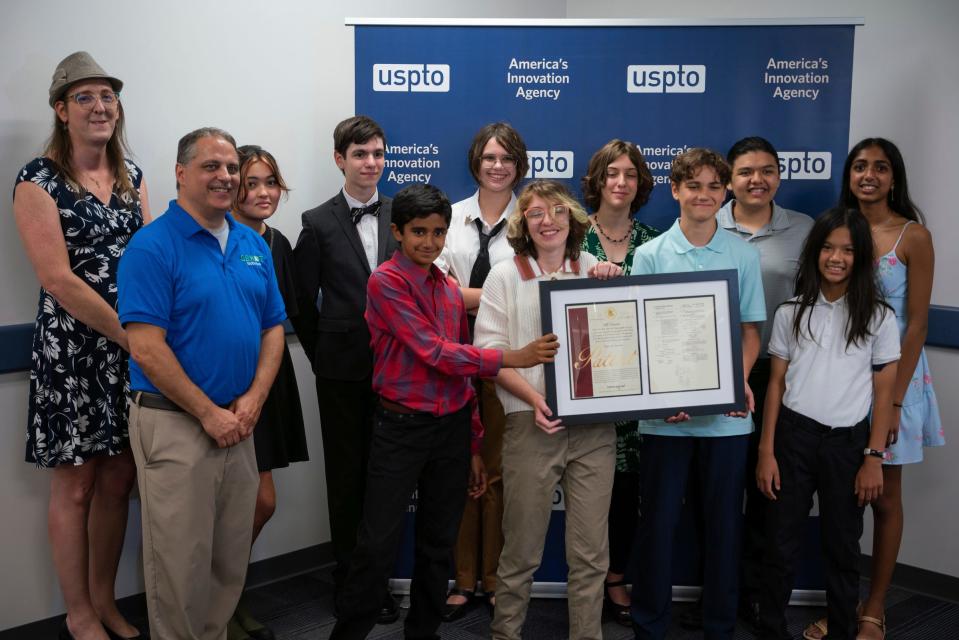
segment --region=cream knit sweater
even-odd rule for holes
[[[546,280],[585,278],[589,269],[599,261],[593,256],[582,251],[578,257],[579,274],[570,271],[570,261],[566,261],[563,270],[545,275],[533,259],[526,257],[537,277],[523,281],[514,260],[503,260],[493,267],[484,283],[474,331],[474,344],[479,347],[508,350],[521,348],[543,334],[540,309],[539,282]],[[532,411],[533,407],[497,385],[496,391],[506,414],[522,411]],[[537,391],[545,396],[544,366],[538,365],[531,368],[515,370]],[[560,336],[561,343],[565,336]]]

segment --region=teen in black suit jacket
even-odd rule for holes
[[[345,188],[325,203],[302,214],[303,227],[294,252],[301,312],[293,325],[315,372],[323,441],[332,544],[337,565],[333,575],[338,587],[346,575],[362,511],[373,411],[376,401],[371,387],[372,357],[369,332],[365,319],[367,282],[373,269],[391,256],[398,246],[390,231],[390,199],[382,196],[374,220],[365,216],[354,222],[347,193],[355,206],[367,204],[376,197],[376,186],[384,166],[385,137],[379,125],[363,115],[340,122],[334,133],[334,160],[345,176]],[[368,259],[362,234],[368,244],[375,242],[375,264]]]

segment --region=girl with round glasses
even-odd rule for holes
[[[496,378],[497,392],[506,416],[502,450],[504,501],[503,531],[508,531],[497,569],[496,604],[492,628],[494,638],[519,639],[529,601],[533,575],[540,563],[557,483],[564,487],[566,510],[566,556],[568,567],[569,638],[602,638],[601,624],[603,585],[608,563],[607,520],[615,456],[615,430],[611,424],[579,425],[566,430],[546,403],[543,365],[523,370],[503,369]],[[517,255],[494,266],[483,288],[475,333],[476,346],[509,349],[541,334],[539,282],[546,280],[598,277],[603,279],[622,275],[622,268],[580,251],[583,237],[589,224],[584,211],[562,184],[551,181],[535,181],[526,186],[517,201],[517,209],[509,218],[507,237]]]
[[[473,195],[452,205],[452,217],[444,249],[436,264],[455,278],[460,284],[472,326],[486,277],[492,266],[511,258],[515,254],[507,239],[506,224],[517,205],[513,191],[528,170],[527,148],[520,134],[507,123],[498,122],[484,126],[474,137],[467,156],[471,174],[479,187]],[[502,523],[503,490],[501,464],[501,450],[505,416],[493,382],[479,380],[477,386],[481,416],[485,429],[482,456],[488,477],[486,493],[467,501],[454,550],[455,584],[448,596],[443,619],[450,621],[462,616],[473,599],[478,581],[490,607],[495,606],[496,568],[503,542]]]
[[[67,611],[60,639],[103,640],[144,636],[116,610],[114,586],[126,526],[130,491],[136,475],[129,444],[126,397],[129,390],[127,336],[117,317],[117,266],[130,237],[150,219],[146,185],[139,167],[127,158],[123,109],[117,98],[123,82],[107,74],[87,52],[77,52],[62,60],[54,73],[48,100],[54,112],[54,128],[43,155],[21,169],[14,193],[14,215],[25,249],[42,286],[34,332],[27,435],[26,461],[52,470],[48,524],[51,549]]]

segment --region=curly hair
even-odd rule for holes
[[[710,149],[704,148],[693,148],[676,156],[672,163],[670,181],[677,185],[686,180],[691,180],[704,166],[713,168],[719,180],[724,186],[729,184],[732,175],[730,166],[720,154]]]
[[[537,259],[537,250],[529,234],[525,214],[533,199],[537,197],[555,205],[566,205],[569,209],[569,231],[566,242],[565,257],[574,260],[579,257],[582,241],[590,224],[585,211],[563,183],[551,180],[536,180],[526,185],[518,197],[516,208],[509,218],[507,229],[507,238],[517,255],[528,255]]]
[[[641,152],[635,144],[618,139],[613,139],[608,142],[593,155],[589,162],[586,175],[582,179],[582,190],[585,203],[591,210],[596,211],[600,208],[602,201],[602,191],[606,183],[608,166],[620,157],[626,155],[638,171],[638,182],[636,195],[630,204],[630,214],[634,213],[647,203],[654,186],[653,177]]]

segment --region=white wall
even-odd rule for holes
[[[162,212],[174,191],[173,170],[176,140],[187,130],[208,124],[229,129],[240,143],[258,143],[274,151],[293,190],[274,223],[293,240],[298,233],[300,212],[322,201],[341,185],[331,158],[331,131],[336,122],[353,113],[353,30],[342,25],[344,16],[586,18],[863,16],[867,25],[857,30],[851,138],[880,134],[898,141],[906,156],[916,198],[926,211],[940,251],[934,303],[959,306],[959,282],[944,275],[957,272],[957,254],[946,249],[957,245],[959,226],[947,204],[953,176],[939,160],[959,146],[955,115],[959,110],[959,83],[950,67],[959,56],[955,33],[959,23],[959,5],[949,0],[934,0],[910,5],[893,1],[810,0],[804,3],[676,1],[667,6],[646,1],[556,0],[466,2],[413,0],[401,4],[376,0],[367,3],[283,1],[270,4],[241,0],[226,4],[199,0],[133,4],[95,0],[81,3],[52,0],[40,3],[7,3],[0,31],[0,173],[10,190],[18,168],[39,153],[52,121],[45,94],[55,64],[69,52],[85,48],[109,71],[127,82],[123,95],[131,147],[148,180],[154,212]],[[45,509],[49,474],[22,463],[27,389],[26,373],[0,375],[0,415],[6,416],[0,440],[0,513],[4,514],[0,535],[0,630],[64,611],[46,545]],[[257,560],[329,541],[321,442],[312,376],[298,343],[292,349],[299,377],[313,460],[276,473],[279,509],[253,552]],[[901,562],[959,577],[959,518],[951,507],[959,502],[959,492],[948,470],[950,454],[959,451],[954,428],[949,446],[928,454],[928,462],[906,470],[907,525]],[[38,285],[12,227],[0,240],[0,325],[33,322]],[[959,353],[937,350],[930,353],[948,431],[959,407],[952,380],[959,378]],[[135,501],[117,588],[120,596],[142,591]],[[10,197],[0,199],[0,216],[12,219]]]

